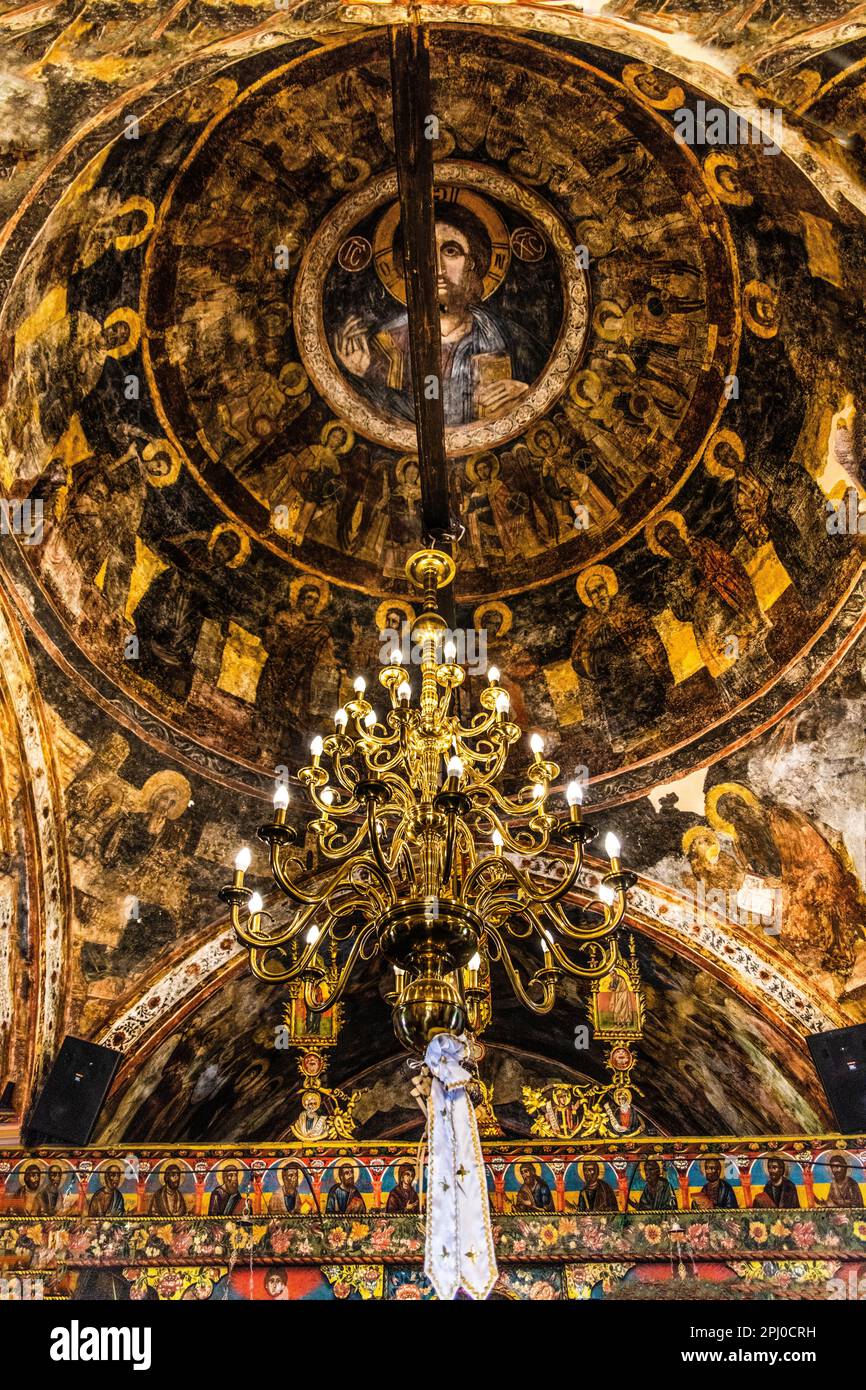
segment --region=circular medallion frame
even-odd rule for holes
[[[537,193],[496,170],[469,161],[444,160],[433,167],[436,188],[451,188],[493,198],[521,214],[542,231],[555,256],[563,297],[562,321],[553,349],[537,381],[509,408],[497,417],[445,428],[446,453],[454,458],[494,448],[524,431],[545,414],[566,389],[583,356],[590,323],[590,291],[587,273],[578,263],[573,242],[562,220]],[[389,419],[352,388],[328,346],[323,318],[322,291],[327,276],[345,241],[362,220],[386,204],[396,204],[398,192],[396,171],[378,175],[342,200],[321,223],[305,252],[296,281],[293,306],[295,333],[301,360],[315,388],[335,412],[370,440],[401,453],[418,451],[415,423],[402,424]]]

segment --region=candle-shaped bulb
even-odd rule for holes
[[[620,842],[617,836],[612,832],[608,832],[605,839],[605,849],[608,856],[612,860],[619,858],[621,847]]]
[[[408,681],[404,680],[398,685],[397,694],[399,700],[405,703],[409,702],[411,695],[411,687]]]
[[[391,652],[391,664],[395,666],[400,666],[402,662],[402,653],[399,647],[394,647]]]
[[[477,973],[481,967],[481,960],[480,953],[476,951],[476,952],[468,962],[468,968],[470,972]]]
[[[494,665],[488,669],[488,680],[491,685],[495,685],[498,683],[500,676],[500,670]]]
[[[533,733],[530,738],[530,746],[533,753],[538,756],[544,751],[544,741],[542,736],[537,733]]]
[[[359,676],[355,678],[353,688],[358,695],[363,695],[366,689],[366,682],[363,676]]]
[[[543,784],[539,783],[535,783],[533,786],[533,797],[537,800],[543,798],[545,795],[545,788]]]
[[[251,894],[248,903],[248,910],[251,915],[256,915],[262,912],[264,906],[262,897],[257,891]]]
[[[497,851],[501,850],[504,843],[503,837],[501,833],[498,829],[494,829],[491,836],[493,844]]]
[[[308,945],[312,946],[316,944],[320,935],[320,929],[314,922],[310,927],[306,934],[306,941]]]
[[[577,781],[572,781],[568,783],[566,791],[566,799],[569,806],[576,806],[581,804],[583,797],[581,784]]]
[[[552,939],[547,931],[542,928],[542,949],[546,961],[550,954],[550,944],[552,943]]]
[[[364,717],[363,721],[364,725],[367,729],[372,729],[375,725],[377,721],[377,716],[374,710],[370,709]]]
[[[288,807],[289,801],[289,791],[287,786],[281,783],[276,788],[273,799],[273,803],[276,810],[284,810]]]
[[[346,709],[342,707],[335,712],[334,719],[335,724],[338,730],[345,730],[348,720],[348,715]]]
[[[499,715],[504,715],[508,712],[510,700],[507,692],[502,691],[497,695],[495,703],[496,713]]]
[[[456,755],[452,755],[449,759],[447,765],[447,776],[458,780],[462,777],[464,769],[463,762],[460,757]]]
[[[321,757],[323,750],[323,739],[320,735],[316,735],[312,740],[310,746],[310,751],[313,757],[317,758]]]
[[[332,789],[326,786],[322,790],[320,794],[320,799],[325,805],[329,807],[333,804],[334,798],[334,793]]]
[[[599,899],[608,906],[612,905],[615,899],[615,894],[614,890],[609,884],[601,883],[598,890]]]
[[[450,663],[454,663],[457,653],[456,643],[452,639],[448,639],[444,645],[444,657],[446,662]]]
[[[243,873],[249,868],[251,861],[251,852],[247,846],[240,849],[235,858],[235,867],[238,872]]]

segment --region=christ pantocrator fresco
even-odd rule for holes
[[[504,225],[486,200],[465,195],[438,207],[434,231],[442,349],[441,384],[445,425],[451,427],[498,416],[525,393],[540,373],[550,347],[496,307],[482,305],[500,283],[510,261]],[[354,377],[366,398],[388,415],[414,420],[407,312],[399,313],[376,325],[356,310],[332,334],[337,361]],[[386,254],[389,271],[387,279],[378,257],[379,272],[389,290],[398,288],[391,271],[398,271],[402,289],[402,259],[396,247]],[[393,221],[391,209],[382,222]],[[405,290],[394,297],[405,300]]]

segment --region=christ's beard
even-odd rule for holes
[[[456,285],[450,282],[440,282],[438,288],[438,301],[441,315],[447,314],[452,315],[466,313],[469,307],[469,296],[464,285]]]

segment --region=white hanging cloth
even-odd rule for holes
[[[425,1064],[432,1077],[427,1113],[428,1173],[425,1260],[425,1272],[441,1300],[454,1299],[461,1288],[474,1299],[486,1299],[499,1275],[494,1250],[486,1176],[474,1109],[465,1089],[472,1076],[462,1064],[469,1050],[466,1038],[444,1033],[435,1036],[426,1049]]]

